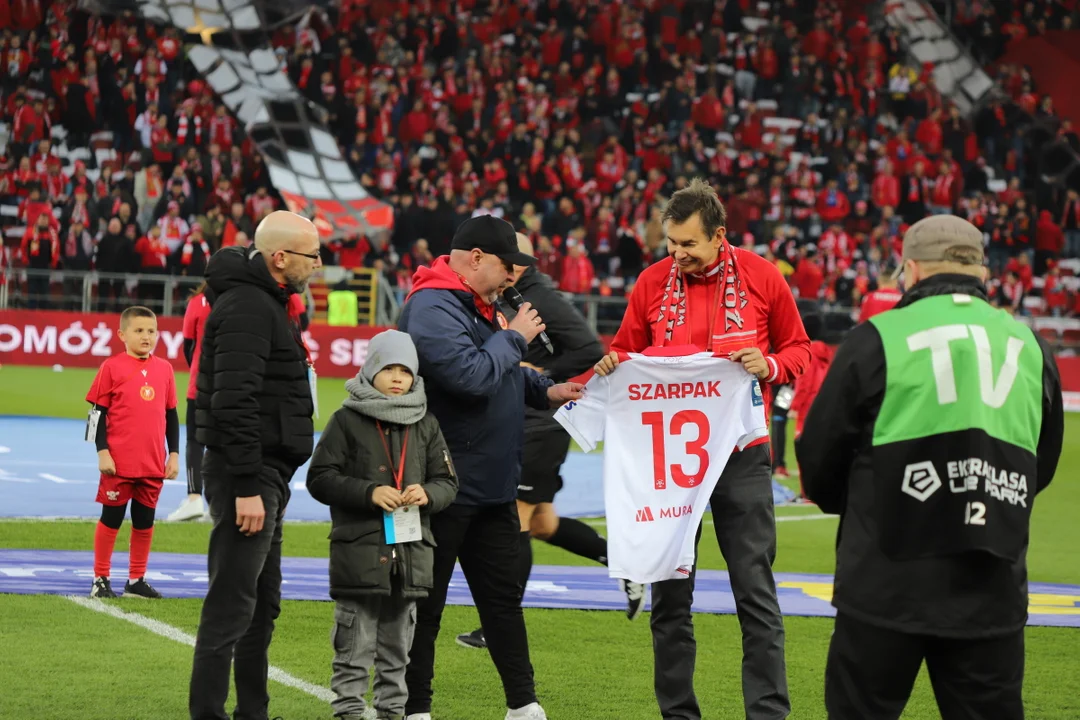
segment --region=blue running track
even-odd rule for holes
[[[101,508],[94,502],[98,480],[96,453],[92,445],[82,440],[85,423],[79,420],[19,417],[0,417],[0,517],[99,517]],[[602,454],[571,453],[563,468],[564,488],[558,495],[556,504],[561,516],[603,516]],[[328,508],[311,498],[306,489],[307,464],[294,475],[288,513],[289,520],[330,521]],[[166,482],[159,504],[159,516],[163,517],[176,508],[186,495],[186,468],[182,452],[179,480]],[[181,448],[186,440],[186,429],[181,427]]]

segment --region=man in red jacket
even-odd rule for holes
[[[810,343],[791,292],[777,267],[752,252],[732,247],[726,239],[726,212],[712,187],[697,178],[687,187],[673,194],[662,216],[671,260],[655,262],[639,276],[611,350],[593,369],[602,376],[613,372],[626,354],[643,352],[651,348],[685,346],[688,352],[708,351],[738,363],[762,381],[766,408],[771,404],[771,385],[790,383],[810,364]],[[790,712],[784,654],[784,631],[772,570],[777,545],[767,436],[732,454],[710,500],[718,543],[726,561],[743,635],[743,688],[746,717],[755,720],[786,718]],[[687,579],[653,583],[651,626],[654,640],[655,690],[663,719],[701,720],[701,713],[693,688],[696,647],[691,616],[695,571]]]

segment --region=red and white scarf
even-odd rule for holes
[[[182,266],[186,267],[190,265],[192,260],[195,242],[194,239],[189,237],[185,242],[183,247],[181,261]],[[204,257],[204,261],[208,259],[210,255],[210,250],[206,240],[201,240],[199,245]]]
[[[746,310],[750,301],[733,250],[725,239],[720,252],[721,262],[711,271],[693,275],[697,279],[711,278],[720,273],[719,291],[713,308],[708,309],[712,328],[706,350],[717,356],[725,356],[740,349],[756,345],[756,314],[753,308]],[[689,308],[689,298],[684,284],[685,280],[673,257],[670,271],[657,317],[652,326],[654,345],[691,345],[690,328],[687,319]]]

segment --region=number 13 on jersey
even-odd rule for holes
[[[709,464],[709,456],[705,447],[709,440],[711,430],[708,417],[700,410],[687,409],[676,412],[670,416],[670,423],[665,423],[665,413],[658,411],[642,412],[641,417],[642,424],[651,428],[654,487],[658,490],[666,489],[669,470],[671,480],[678,486],[684,488],[692,488],[701,484],[708,470]],[[682,437],[692,432],[694,436],[684,440],[686,456],[696,458],[697,464],[692,473],[688,473],[685,466],[681,464],[667,464],[666,441],[667,435]]]

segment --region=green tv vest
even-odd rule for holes
[[[328,293],[327,300],[328,307],[327,314],[327,321],[329,326],[343,326],[356,327],[358,323],[358,299],[356,293],[350,290],[339,290]]]
[[[885,393],[872,429],[872,459],[883,550],[897,560],[981,551],[1015,562],[1025,548],[1037,474],[1036,451],[1042,425],[1043,352],[1030,328],[978,298],[964,293],[929,297],[869,319],[880,335],[885,357]]]

